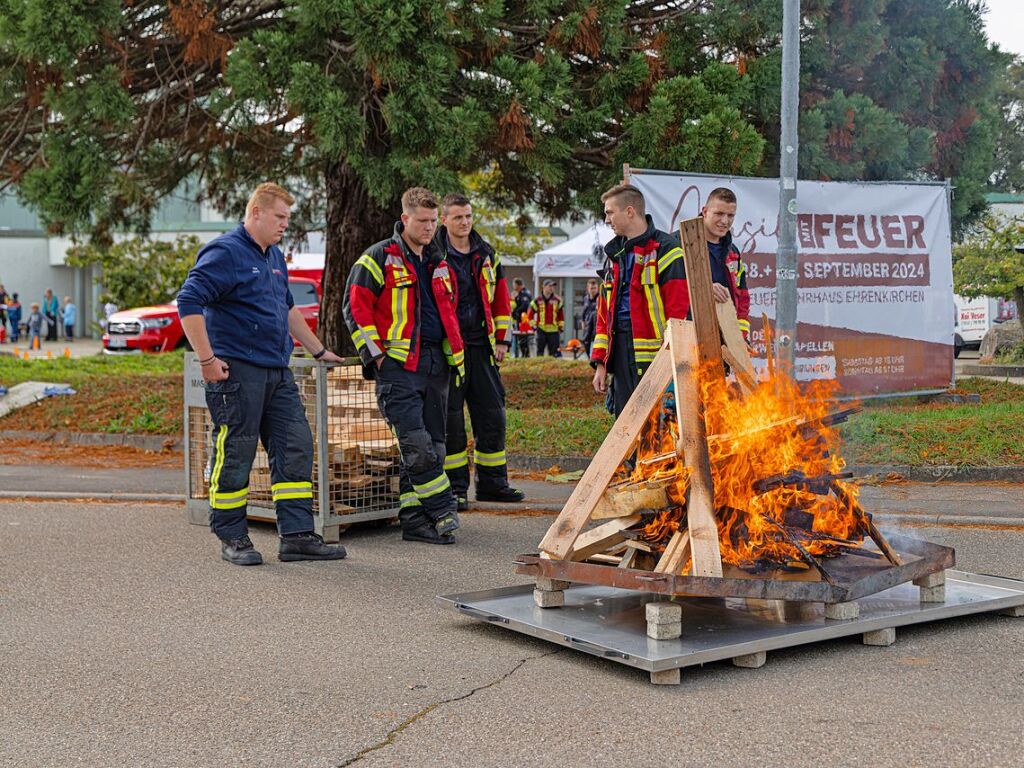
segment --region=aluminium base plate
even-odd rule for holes
[[[860,617],[843,620],[825,619],[824,604],[737,598],[678,598],[674,601],[682,606],[682,637],[670,640],[653,640],[646,635],[645,603],[666,600],[665,596],[612,587],[581,585],[565,589],[564,607],[541,609],[534,603],[533,584],[441,596],[438,601],[462,614],[619,663],[655,673],[838,638],[972,614],[1005,610],[1024,605],[1024,581],[948,570],[946,574],[944,603],[921,602],[919,588],[905,583],[856,601]]]

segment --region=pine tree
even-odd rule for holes
[[[67,0],[0,0],[5,141],[0,170],[57,231],[88,229],[102,236],[115,226],[143,226],[154,204],[184,178],[200,176],[216,203],[237,211],[240,194],[266,178],[284,181],[303,200],[296,219],[308,223],[324,213],[327,257],[320,325],[325,343],[342,349],[341,291],[349,268],[366,246],[390,234],[403,188],[418,183],[442,193],[461,188],[461,174],[491,167],[501,175],[504,201],[517,210],[530,206],[556,217],[595,203],[601,189],[621,176],[620,161],[640,156],[654,165],[709,172],[751,173],[759,164],[762,142],[738,110],[743,78],[706,56],[706,3],[696,0],[658,2],[609,0],[438,3],[434,0],[265,0],[254,2]]]

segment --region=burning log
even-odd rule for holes
[[[847,479],[853,477],[853,472],[845,472],[835,474],[831,473],[810,477],[800,470],[793,469],[784,474],[776,475],[756,481],[752,484],[752,488],[755,493],[762,494],[774,489],[782,487],[795,487],[804,488],[817,495],[826,495],[829,491],[833,482],[838,479]]]
[[[691,547],[690,534],[688,530],[678,530],[669,541],[661,558],[655,567],[655,572],[679,574],[691,556]]]
[[[835,582],[825,567],[798,542],[796,538],[790,535],[787,529],[769,517],[765,518],[778,530],[788,543],[794,547],[807,564],[815,568],[821,575],[827,583],[834,586]]]
[[[874,524],[870,515],[866,512],[841,483],[834,480],[830,487],[836,497],[859,518],[863,529],[872,539],[892,565],[898,566],[902,564],[902,560]]]

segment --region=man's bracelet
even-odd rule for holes
[[[327,350],[325,345],[318,353],[312,354],[312,358],[316,360],[320,359],[325,355]]]
[[[210,357],[205,360],[199,361],[200,366],[204,366],[216,359],[216,355],[211,355]]]

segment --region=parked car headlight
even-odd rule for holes
[[[173,318],[167,317],[162,318],[145,318],[140,320],[140,323],[143,329],[152,329],[165,327],[171,324]]]

